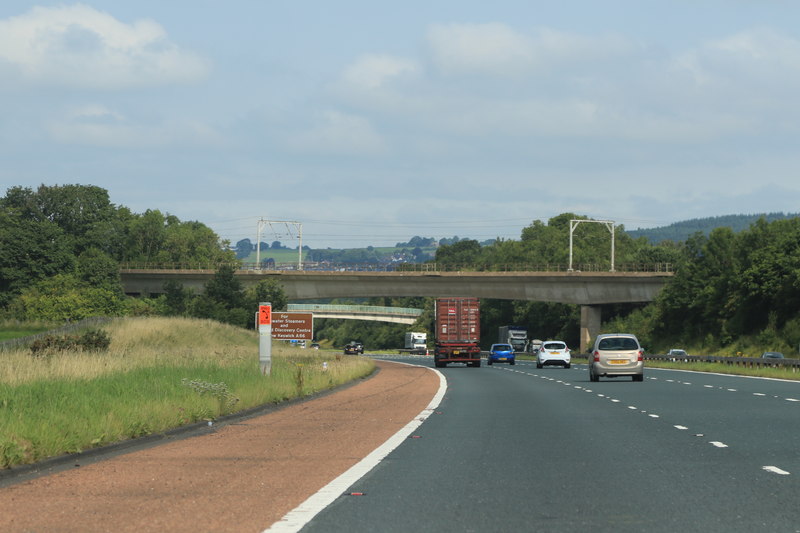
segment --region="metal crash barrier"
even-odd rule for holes
[[[722,356],[716,356],[690,355],[679,357],[664,355],[651,355],[645,354],[644,360],[675,362],[697,362],[714,363],[731,366],[738,366],[752,368],[786,368],[796,372],[800,369],[800,359],[777,359],[754,357]]]

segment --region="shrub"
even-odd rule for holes
[[[88,330],[78,337],[77,343],[83,350],[93,352],[106,351],[110,345],[111,341],[110,335],[105,330]]]
[[[103,330],[89,330],[79,335],[47,335],[34,341],[30,346],[30,350],[34,356],[41,357],[49,355],[57,352],[73,350],[92,352],[98,352],[107,350],[110,345],[111,340],[109,334]]]
[[[5,437],[0,440],[0,467],[7,468],[13,465],[23,463],[28,454],[24,447],[14,439]]]
[[[234,407],[239,400],[228,388],[224,382],[212,383],[200,380],[190,380],[183,377],[182,384],[190,388],[201,396],[209,395],[215,398],[219,404],[220,413],[224,414]]]
[[[47,335],[39,339],[37,339],[30,345],[30,349],[33,355],[39,357],[43,357],[51,354],[69,349],[74,346],[74,342],[70,338],[73,336],[67,335],[60,336],[54,335]]]

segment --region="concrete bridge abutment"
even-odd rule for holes
[[[591,347],[590,344],[596,335],[599,333],[601,325],[601,307],[597,305],[581,305],[580,326],[580,353],[587,353]]]

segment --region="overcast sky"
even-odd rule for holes
[[[390,2],[367,0],[89,0],[83,3],[7,0],[0,1],[0,188],[80,183],[106,188],[113,203],[140,213],[150,208],[207,224],[226,240],[255,239],[259,219],[301,222],[304,244],[316,248],[393,244],[413,236],[518,239],[523,226],[569,211],[638,229],[709,216],[800,210],[800,3],[795,0],[493,0],[437,0]],[[276,223],[261,239],[296,246],[295,233]]]

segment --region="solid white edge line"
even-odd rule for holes
[[[363,459],[336,478],[268,528],[262,533],[273,532],[287,533],[298,531],[314,518],[319,513],[343,494],[346,489],[365,475],[376,466],[390,453],[409,437],[411,433],[415,430],[431,415],[441,402],[447,389],[446,379],[441,372],[432,368],[428,368],[439,376],[440,384],[438,391],[426,408],[409,423]]]
[[[688,372],[726,377],[774,381],[790,383],[797,383],[797,380],[778,378],[732,374],[728,374],[716,372],[704,372],[688,369],[677,369],[653,367],[646,367],[650,371],[681,372]],[[707,387],[715,387],[710,385],[704,385]]]

